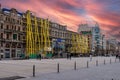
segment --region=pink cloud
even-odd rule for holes
[[[27,10],[31,10],[34,14],[40,17],[47,18],[49,17],[49,19],[58,23],[65,25],[67,25],[69,30],[76,31],[78,26],[81,22],[86,20],[86,16],[89,16],[92,20],[96,21],[101,24],[100,28],[103,30],[106,30],[107,34],[108,33],[113,30],[113,27],[116,31],[120,31],[120,14],[118,14],[118,12],[111,11],[107,11],[105,10],[106,6],[105,3],[101,3],[94,0],[34,0],[36,1],[30,0],[25,0],[27,1],[19,0],[0,0],[0,3],[4,6],[2,7],[15,8],[19,10],[19,11],[24,12]],[[81,14],[79,9],[82,9],[86,12]],[[77,12],[73,10],[78,9],[78,12]],[[112,33],[115,34],[117,34],[117,32]]]

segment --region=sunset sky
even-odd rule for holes
[[[69,30],[76,31],[77,31],[77,28],[80,23],[85,21],[88,22],[95,22],[95,21],[99,23],[103,33],[105,33],[107,35],[111,35],[120,40],[120,0],[0,0],[2,7],[11,8],[15,8],[19,10],[21,12],[25,12],[26,10],[30,10],[35,14],[40,17],[47,18],[49,17],[49,19],[55,22],[65,25],[67,25]]]

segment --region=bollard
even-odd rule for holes
[[[33,77],[35,77],[35,65],[33,65]]]
[[[110,60],[110,65],[111,63],[111,58]]]
[[[116,62],[116,57],[115,59],[115,64]]]
[[[59,62],[57,65],[57,73],[59,73]]]
[[[98,66],[98,60],[96,60],[96,66]]]
[[[106,63],[104,59],[104,61],[104,66]]]
[[[75,60],[74,66],[74,70],[76,70],[76,62]]]
[[[87,60],[87,68],[89,68],[89,62]]]

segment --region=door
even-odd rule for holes
[[[10,58],[10,50],[9,49],[5,49],[5,58]]]
[[[15,50],[12,50],[11,53],[11,57],[13,58],[17,57],[16,56]]]

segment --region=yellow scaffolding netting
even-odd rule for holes
[[[27,21],[26,34],[26,55],[30,57],[31,58],[36,58],[38,53],[39,54],[40,54],[44,56],[51,51],[50,43],[49,32],[49,21],[48,19],[36,18],[36,17],[32,15],[30,11],[27,11],[26,17]]]
[[[71,38],[72,42],[72,47],[69,49],[71,53],[76,54],[82,54],[89,53],[89,50],[88,43],[89,45],[88,41],[88,37],[86,36],[74,33],[72,33],[72,40]]]

